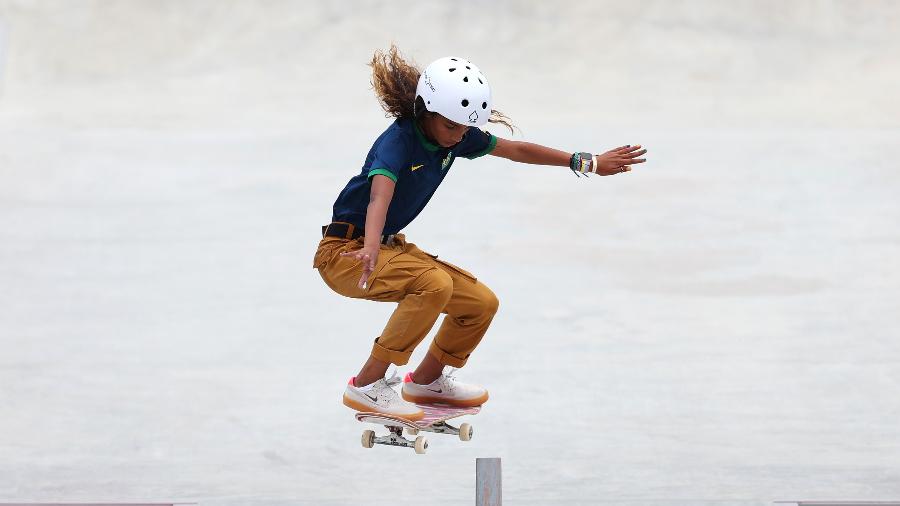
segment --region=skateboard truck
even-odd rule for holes
[[[403,428],[394,426],[386,426],[390,433],[384,436],[376,436],[374,430],[367,429],[363,431],[362,438],[362,446],[366,448],[371,448],[376,444],[414,448],[416,454],[424,454],[428,446],[427,440],[423,436],[419,436],[414,440],[407,439],[403,435]],[[412,435],[412,429],[408,429]]]
[[[444,434],[457,435],[463,441],[470,441],[473,435],[473,428],[470,424],[466,423],[461,424],[459,427],[455,427],[443,421],[431,425],[426,429],[421,429],[439,434]],[[411,436],[417,434],[420,429],[411,429],[406,429]]]

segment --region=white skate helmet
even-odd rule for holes
[[[419,79],[416,92],[417,98],[421,97],[427,110],[438,113],[450,120],[463,125],[481,127],[487,123],[492,110],[491,91],[486,78],[476,66],[467,60],[456,57],[443,57],[429,64],[422,73]]]

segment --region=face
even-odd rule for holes
[[[443,147],[450,147],[460,142],[467,131],[468,127],[449,120],[439,114],[435,113],[427,116],[426,121],[430,136],[437,144]]]

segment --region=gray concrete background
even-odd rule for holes
[[[0,501],[196,501],[202,504],[461,504],[473,501],[475,457],[502,457],[507,504],[765,504],[778,499],[900,499],[900,316],[900,192],[897,87],[900,82],[900,5],[894,2],[384,2],[317,3],[0,1],[0,30],[7,45],[0,111]],[[472,58],[491,80],[498,106],[522,129],[514,137],[569,150],[603,150],[628,142],[648,145],[652,162],[625,176],[579,180],[565,169],[518,165],[494,157],[458,162],[426,211],[406,231],[410,241],[474,272],[498,294],[502,305],[492,328],[460,378],[488,385],[493,398],[474,422],[476,437],[468,444],[432,435],[430,454],[359,446],[360,426],[339,402],[344,383],[356,371],[394,305],[346,299],[331,292],[311,267],[312,254],[335,197],[387,123],[369,89],[367,59],[393,41],[420,64],[450,53]]]

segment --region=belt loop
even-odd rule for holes
[[[345,237],[347,239],[351,239],[352,237],[355,226],[351,223],[349,225],[348,223],[347,231]]]

